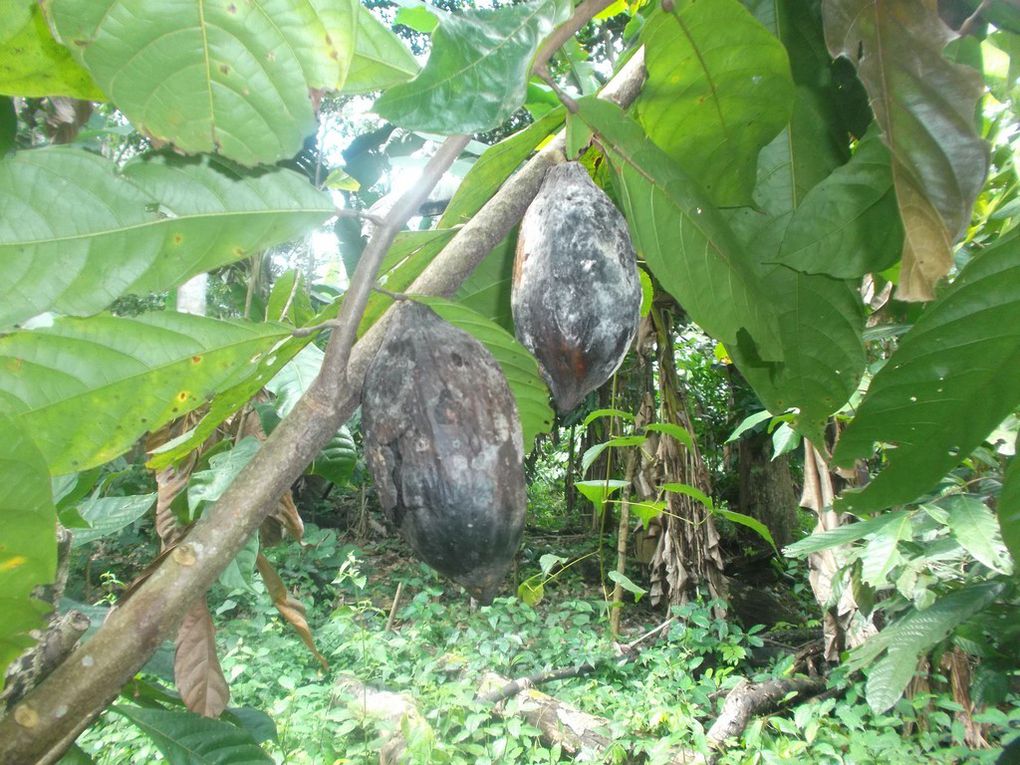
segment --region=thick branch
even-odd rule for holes
[[[0,722],[0,763],[50,762],[62,753],[51,748],[84,726],[109,703],[166,638],[170,637],[193,602],[204,594],[289,487],[347,419],[337,402],[347,392],[344,378],[355,331],[366,304],[380,261],[396,236],[467,142],[467,136],[450,137],[427,165],[421,182],[399,200],[362,254],[338,318],[347,324],[333,333],[319,376],[291,413],[277,427],[225,494],[132,596],[113,612],[91,641],[81,646]]]
[[[614,0],[583,0],[574,10],[570,18],[554,30],[545,41],[536,54],[532,69],[541,79],[548,79],[548,62],[558,49],[568,41],[596,15],[609,6]]]
[[[114,610],[100,631],[18,704],[13,713],[0,720],[0,762],[48,762],[57,759],[65,745],[101,711],[174,630],[193,601],[201,596],[246,542],[285,491],[358,406],[366,368],[382,340],[385,321],[380,321],[353,347],[345,375],[343,371],[344,354],[363,310],[352,297],[347,297],[340,318],[353,319],[347,332],[336,331],[318,378],[217,503],[193,529],[185,540],[124,605]],[[450,295],[518,221],[538,191],[545,174],[565,145],[562,135],[526,164],[460,231],[408,291],[419,294]],[[402,198],[386,218],[391,225],[376,232],[356,271],[355,282],[369,269],[369,249],[380,258],[404,222],[398,216],[417,207],[432,188],[421,184]],[[644,79],[643,58],[638,52],[601,94],[625,107],[635,99]],[[365,300],[375,275],[361,284]],[[378,237],[391,236],[385,246],[371,247]]]

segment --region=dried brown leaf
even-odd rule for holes
[[[327,660],[317,649],[306,618],[306,610],[303,604],[290,594],[282,580],[264,555],[259,553],[256,560],[257,567],[275,606],[281,615],[295,630],[313,655],[320,663],[324,670],[328,671],[329,667]]]
[[[204,597],[186,615],[178,631],[174,667],[175,682],[185,704],[190,711],[212,718],[218,718],[229,702],[229,690],[218,659],[215,642],[215,629]]]

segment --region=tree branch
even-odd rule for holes
[[[352,348],[353,337],[373,280],[376,266],[398,230],[432,189],[421,184],[400,199],[361,257],[354,281],[361,280],[356,293],[349,291],[340,316],[351,325],[333,333],[320,375],[288,416],[283,419],[224,495],[126,603],[114,610],[98,632],[0,720],[0,763],[54,762],[80,731],[105,708],[166,638],[173,634],[188,607],[202,595],[248,540],[287,489],[358,406],[366,368],[380,346],[389,314],[384,315]],[[407,291],[448,297],[519,221],[566,142],[561,134],[514,175],[454,238]],[[644,79],[643,57],[639,51],[604,89],[602,96],[626,107],[636,98]],[[372,268],[372,278],[363,277]]]
[[[543,80],[549,81],[548,63],[555,53],[596,15],[610,5],[614,0],[584,0],[575,8],[571,17],[552,32],[539,49],[536,54],[531,70]]]

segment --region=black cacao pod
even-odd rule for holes
[[[564,162],[550,169],[539,192],[521,222],[513,273],[512,308],[517,337],[536,357],[558,409],[562,414],[574,409],[588,393],[605,383],[619,367],[637,331],[641,301],[641,291],[634,250],[624,218],[579,162]]]
[[[362,400],[362,424],[366,455],[382,506],[421,560],[462,586],[483,603],[490,603],[510,567],[523,531],[526,505],[522,433],[515,402],[500,368],[487,349],[467,333],[450,325],[423,304],[409,303],[399,308],[383,345],[367,371]]]

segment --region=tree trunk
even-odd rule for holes
[[[778,547],[782,547],[792,542],[798,526],[798,499],[790,469],[790,455],[786,454],[771,460],[771,439],[766,435],[756,435],[739,440],[739,511],[757,519],[768,527]]]

